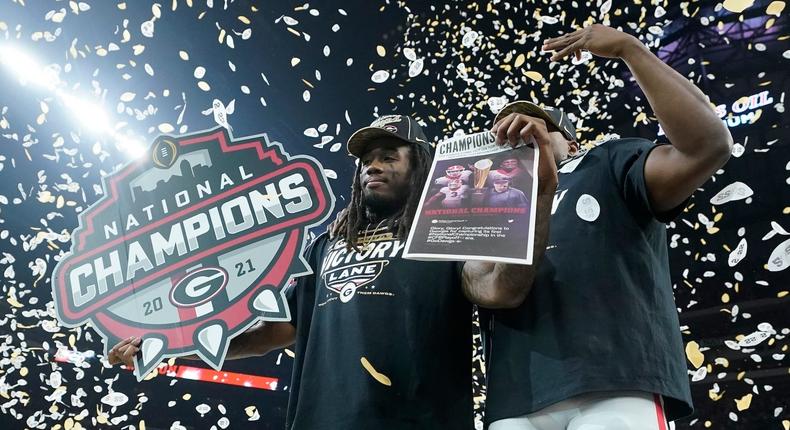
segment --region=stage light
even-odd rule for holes
[[[0,63],[16,75],[16,76],[24,86],[29,83],[52,89],[56,88],[61,83],[57,69],[53,66],[43,66],[33,57],[17,47],[10,45],[2,45],[0,48]]]
[[[116,147],[134,159],[146,154],[148,145],[142,140],[127,134],[121,134],[117,132],[111,118],[100,104],[88,98],[75,95],[61,88],[67,86],[60,80],[58,67],[53,65],[44,66],[31,55],[20,48],[9,44],[0,45],[0,63],[15,75],[23,85],[32,84],[46,88],[52,92],[72,114],[87,130],[101,135],[102,140],[114,140]]]
[[[137,158],[146,154],[148,146],[142,140],[132,137],[124,135],[117,134],[113,136],[116,141],[116,147],[123,151],[134,158]]]
[[[112,133],[113,130],[110,119],[102,107],[98,104],[90,100],[62,92],[57,93],[63,103],[71,112],[74,117],[89,130],[104,133]]]

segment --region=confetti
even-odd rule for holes
[[[364,355],[360,360],[360,361],[365,370],[377,381],[382,384],[387,386],[391,386],[392,384],[391,380],[385,375],[377,371],[368,360]]]
[[[582,194],[577,201],[576,208],[576,212],[579,217],[585,221],[592,222],[596,220],[600,214],[601,210],[599,203],[594,197],[588,194]]]

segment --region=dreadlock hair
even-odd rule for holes
[[[400,210],[390,217],[386,225],[390,231],[397,229],[395,236],[402,241],[406,240],[419,203],[422,188],[429,174],[432,160],[432,156],[426,148],[421,145],[410,145],[409,176],[409,190],[407,200]],[[362,189],[359,177],[363,163],[358,163],[353,180],[351,198],[347,208],[347,216],[344,235],[347,249],[359,250],[357,243],[359,231],[370,223],[362,199]]]

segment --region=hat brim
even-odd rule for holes
[[[573,136],[568,136],[568,134],[546,111],[536,104],[526,101],[519,100],[509,103],[497,114],[494,120],[494,124],[498,123],[501,119],[512,113],[517,113],[535,117],[542,119],[551,124],[567,138],[574,141],[577,139]]]
[[[416,144],[417,142],[410,141],[396,134],[379,127],[365,127],[354,132],[347,142],[347,150],[353,157],[360,158],[363,153],[365,148],[371,141],[384,137],[389,137],[397,139],[407,144]]]

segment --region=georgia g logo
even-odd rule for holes
[[[135,373],[139,381],[164,358],[195,353],[217,370],[225,359],[229,340],[259,321],[288,321],[290,317],[282,290],[293,278],[311,272],[302,257],[307,229],[324,221],[332,211],[334,200],[320,163],[308,156],[289,156],[277,142],[270,142],[266,134],[233,140],[223,128],[180,137],[162,136],[155,141],[147,158],[130,163],[104,180],[104,196],[79,216],[80,225],[73,235],[71,251],[56,266],[52,282],[56,313],[63,324],[72,327],[89,322],[105,339],[105,352],[120,339],[132,336],[142,337],[141,357],[136,360]]]

